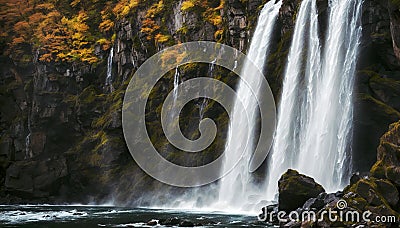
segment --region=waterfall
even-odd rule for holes
[[[109,86],[111,92],[115,91],[114,90],[112,83],[112,68],[114,52],[114,48],[112,47],[111,47],[107,62],[107,74],[105,82],[105,88],[107,88]]]
[[[318,34],[318,14],[315,0],[306,0],[302,3],[298,14],[284,79],[278,117],[278,123],[271,157],[269,163],[269,173],[267,194],[269,199],[273,199],[276,192],[278,179],[289,168],[294,168],[305,174],[313,177],[329,191],[335,191],[342,187],[346,179],[346,175],[349,171],[350,161],[349,144],[351,140],[352,106],[352,93],[355,69],[357,62],[357,55],[361,34],[360,16],[362,0],[333,0],[329,2],[329,25],[323,54],[322,55]]]
[[[291,167],[295,166],[297,159],[299,144],[299,136],[302,130],[299,125],[306,124],[301,120],[304,114],[300,108],[304,107],[301,102],[301,92],[299,75],[304,62],[302,57],[305,43],[305,34],[309,29],[310,33],[309,39],[310,43],[309,52],[315,52],[311,54],[318,56],[319,48],[317,25],[317,18],[311,23],[309,23],[312,16],[317,17],[315,2],[312,0],[305,0],[301,4],[296,21],[292,42],[288,57],[286,70],[285,72],[281,100],[278,113],[278,123],[273,148],[273,152],[271,156],[268,173],[269,177],[268,194],[270,198],[276,192],[277,182],[282,173]],[[321,64],[316,63],[314,68]],[[310,68],[310,73],[315,70]],[[314,75],[309,75],[310,80]],[[319,61],[318,57],[313,61]],[[306,91],[314,89],[310,87]],[[313,40],[318,41],[313,43]],[[311,61],[307,61],[309,64]]]
[[[251,179],[249,172],[248,164],[254,148],[253,142],[250,142],[247,151],[241,151],[237,149],[243,142],[247,137],[241,132],[242,124],[246,122],[243,110],[238,110],[240,100],[236,100],[234,104],[233,111],[228,133],[228,139],[225,148],[227,155],[222,172],[226,172],[226,167],[235,162],[231,159],[238,156],[234,154],[243,154],[244,155],[235,168],[227,175],[221,179],[219,193],[219,199],[217,203],[218,207],[222,207],[225,211],[227,206],[235,208],[242,207],[241,209],[247,210],[250,208],[242,208],[250,203],[256,203],[248,200],[255,195],[261,195],[261,190],[257,190]],[[257,66],[262,70],[269,52],[271,36],[282,2],[269,1],[264,7],[261,12],[258,21],[247,56]],[[242,81],[240,81],[237,91],[238,96],[242,99],[246,109],[251,113],[250,122],[255,124],[256,120],[256,111],[257,105],[256,100],[252,97],[252,93],[248,86]],[[249,78],[248,80],[253,88],[260,84],[259,78],[255,77],[253,73],[256,69],[252,69],[249,64],[245,64],[243,68],[244,76]],[[252,126],[251,133],[255,134],[255,126]],[[254,138],[254,135],[249,137]]]
[[[344,1],[336,0],[332,0],[330,6],[329,24],[326,43],[323,58],[322,79],[318,81],[318,88],[315,109],[308,134],[307,144],[300,160],[299,168],[312,176],[322,184],[329,191],[333,191],[337,190],[343,186],[347,180],[351,167],[351,156],[350,145],[352,136],[351,132],[353,117],[353,108],[352,101],[353,87],[357,62],[358,48],[360,43],[362,31],[361,22],[362,0],[348,0]],[[310,166],[310,159],[306,159],[314,154],[314,165]]]
[[[174,83],[173,94],[174,102],[175,104],[178,94],[178,90],[179,82],[180,74],[178,68],[179,67],[176,67],[174,77]]]

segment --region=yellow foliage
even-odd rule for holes
[[[183,52],[178,52],[178,49],[174,50],[167,51],[162,53],[161,58],[161,59],[163,66],[169,66],[167,65],[178,63],[178,64],[182,62],[183,60],[187,55],[187,53]]]
[[[117,3],[113,10],[113,12],[116,16],[119,19],[125,17],[134,9],[139,5],[139,0],[122,0]]]
[[[155,37],[155,41],[158,43],[163,43],[167,42],[170,38],[171,37],[167,35],[157,34]]]
[[[147,12],[146,15],[147,18],[153,18],[158,15],[162,11],[164,7],[163,0],[161,0],[157,3],[153,4]]]
[[[99,27],[100,31],[105,32],[110,31],[114,26],[114,22],[109,19],[108,19],[104,21],[102,21],[99,25]]]
[[[195,5],[191,0],[187,0],[187,1],[182,2],[181,9],[181,11],[187,11],[195,6]]]
[[[220,14],[220,10],[222,10],[224,8],[225,2],[224,0],[221,0],[220,4],[218,7],[214,8],[207,8],[205,12],[203,14],[203,18],[204,16],[206,20],[215,26],[218,26],[222,24],[222,17]]]
[[[219,15],[214,15],[208,18],[208,19],[213,25],[217,26],[221,24],[222,22],[222,17]]]
[[[98,40],[97,43],[102,46],[103,51],[104,50],[108,50],[111,46],[112,43],[108,40],[104,38],[102,38]]]
[[[153,34],[158,30],[160,29],[160,26],[155,23],[156,22],[149,18],[147,18],[141,23],[143,24],[141,30],[141,32],[147,34],[146,40],[151,40],[153,38]]]
[[[221,30],[217,30],[214,34],[214,36],[215,40],[219,42],[220,41],[224,38],[223,37],[224,30],[220,29]]]
[[[225,0],[221,0],[220,3],[220,5],[213,10],[220,10],[224,8],[225,4]]]
[[[80,2],[80,0],[74,0],[69,4],[73,7],[77,6]]]

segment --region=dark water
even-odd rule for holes
[[[6,206],[0,206],[0,227],[72,227],[76,228],[81,227],[152,227],[146,223],[153,219],[162,221],[163,220],[176,217],[180,220],[185,220],[200,225],[196,227],[264,227],[266,226],[258,222],[256,216],[248,215],[231,215],[218,212],[179,211],[175,210],[156,209],[126,208],[102,206],[67,206],[25,205]],[[154,227],[166,227],[168,226],[158,225]]]

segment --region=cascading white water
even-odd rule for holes
[[[288,168],[292,168],[297,164],[298,150],[300,143],[301,124],[305,124],[303,116],[307,114],[302,112],[308,106],[301,103],[303,98],[307,102],[307,98],[301,97],[300,79],[301,69],[304,63],[303,54],[304,47],[307,42],[305,40],[305,35],[308,30],[310,31],[309,42],[309,56],[314,55],[313,63],[309,58],[307,62],[307,74],[311,73],[314,74],[317,69],[311,69],[319,66],[319,41],[317,27],[317,18],[312,18],[317,16],[315,4],[314,0],[304,0],[299,10],[291,46],[288,57],[288,60],[284,77],[283,87],[278,115],[278,123],[273,148],[273,152],[270,161],[268,174],[269,176],[268,193],[269,199],[273,198],[277,188],[277,182],[282,173],[286,171]],[[311,84],[306,95],[312,94],[314,89]],[[312,81],[314,75],[308,75],[308,79]],[[310,24],[310,19],[314,20]],[[314,64],[311,67],[310,63]]]
[[[174,82],[173,95],[174,101],[175,103],[178,95],[178,90],[179,82],[180,74],[178,68],[179,67],[176,67],[174,77]]]
[[[362,30],[361,25],[361,18],[362,0],[348,0],[344,1],[336,0],[331,0],[330,5],[329,25],[323,61],[322,78],[317,83],[318,88],[314,112],[315,114],[311,120],[310,127],[307,133],[308,137],[301,159],[299,162],[299,169],[311,175],[325,187],[329,191],[335,191],[342,187],[347,178],[351,164],[350,142],[352,137],[351,133],[353,114],[352,96],[355,73],[357,62],[358,49],[360,42]],[[313,155],[314,166],[310,166],[310,162],[309,158]]]
[[[230,167],[231,163],[237,163],[231,158],[235,158],[238,153],[243,154],[242,158],[234,169],[226,176],[221,179],[219,193],[219,199],[217,203],[217,207],[225,209],[232,207],[236,209],[244,206],[249,203],[249,197],[253,195],[262,195],[253,184],[249,172],[248,164],[254,148],[253,142],[249,144],[247,151],[243,151],[237,150],[247,137],[241,132],[242,124],[246,122],[246,117],[243,113],[243,110],[239,110],[235,107],[240,107],[240,100],[235,100],[234,107],[228,133],[228,139],[225,148],[227,155],[222,172],[227,172],[226,167]],[[282,0],[276,3],[272,0],[267,3],[262,10],[257,24],[247,56],[258,68],[262,70],[264,66],[270,46],[271,35],[282,3]],[[243,102],[245,107],[249,112],[251,116],[249,116],[250,123],[254,123],[250,130],[255,135],[256,110],[257,106],[256,100],[252,97],[252,93],[248,86],[242,80],[238,86],[237,93]],[[256,69],[252,69],[249,64],[244,64],[242,76],[247,77],[251,87],[256,88],[260,83],[259,78],[253,76]],[[249,208],[240,208],[246,210]],[[254,138],[252,135],[250,138]]]
[[[111,92],[115,91],[114,90],[112,83],[112,68],[114,52],[114,48],[112,47],[111,47],[107,62],[107,73],[105,83],[105,88],[109,87]]]
[[[278,124],[271,158],[269,163],[268,198],[273,199],[277,189],[277,182],[280,176],[289,168],[293,168],[313,177],[329,191],[334,191],[340,188],[344,181],[344,177],[348,171],[350,164],[349,142],[351,138],[352,106],[352,92],[355,69],[357,62],[357,55],[361,34],[360,18],[362,0],[332,0],[329,4],[330,11],[327,37],[322,62],[318,32],[318,15],[315,0],[305,0],[302,4],[298,15],[283,86],[282,96],[278,116]],[[305,36],[308,40],[307,58],[302,57],[305,44]],[[303,73],[302,66],[306,66]]]

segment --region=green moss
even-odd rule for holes
[[[88,86],[90,87],[86,87],[79,96],[79,101],[86,104],[89,103],[91,103],[95,101],[97,94],[96,90],[94,86]]]
[[[371,173],[373,177],[380,178],[385,178],[385,172],[386,174],[385,165],[383,163],[382,159],[381,161],[376,162],[371,169],[370,172]]]
[[[357,193],[358,197],[362,197],[368,204],[365,206],[367,207],[371,205],[374,205],[378,207],[384,206],[386,208],[391,211],[393,211],[387,200],[383,195],[384,194],[378,186],[377,183],[380,182],[385,182],[391,185],[392,185],[389,181],[381,179],[378,179],[374,177],[370,177],[367,179],[362,179],[360,180],[349,188],[346,189],[345,192],[350,192]],[[352,199],[357,202],[357,203],[364,204],[362,199],[357,198]],[[354,204],[350,201],[350,207]]]
[[[102,147],[106,145],[109,141],[109,139],[107,135],[104,131],[99,131],[99,132],[91,137],[97,141],[98,141],[97,145],[96,146],[93,150],[93,151],[97,151]]]
[[[358,99],[365,101],[367,101],[373,103],[377,106],[379,110],[381,110],[386,114],[392,116],[396,116],[400,118],[400,112],[380,101],[374,98],[369,94],[361,93],[363,94],[358,94]]]
[[[183,26],[177,30],[178,35],[179,34],[186,35],[187,34],[189,30],[187,26],[188,25],[185,25]]]
[[[63,102],[72,104],[76,104],[76,103],[78,100],[78,96],[69,94],[63,99]]]
[[[116,113],[120,113],[122,109],[123,103],[124,90],[125,89],[121,88],[117,90],[110,94],[100,96],[107,96],[104,102],[104,106],[109,107],[105,113],[101,116],[93,120],[92,125],[92,127],[101,129],[105,129],[106,128],[111,124],[113,116]]]
[[[33,88],[33,80],[32,79],[26,82],[24,87],[24,91],[27,92],[31,91]]]

